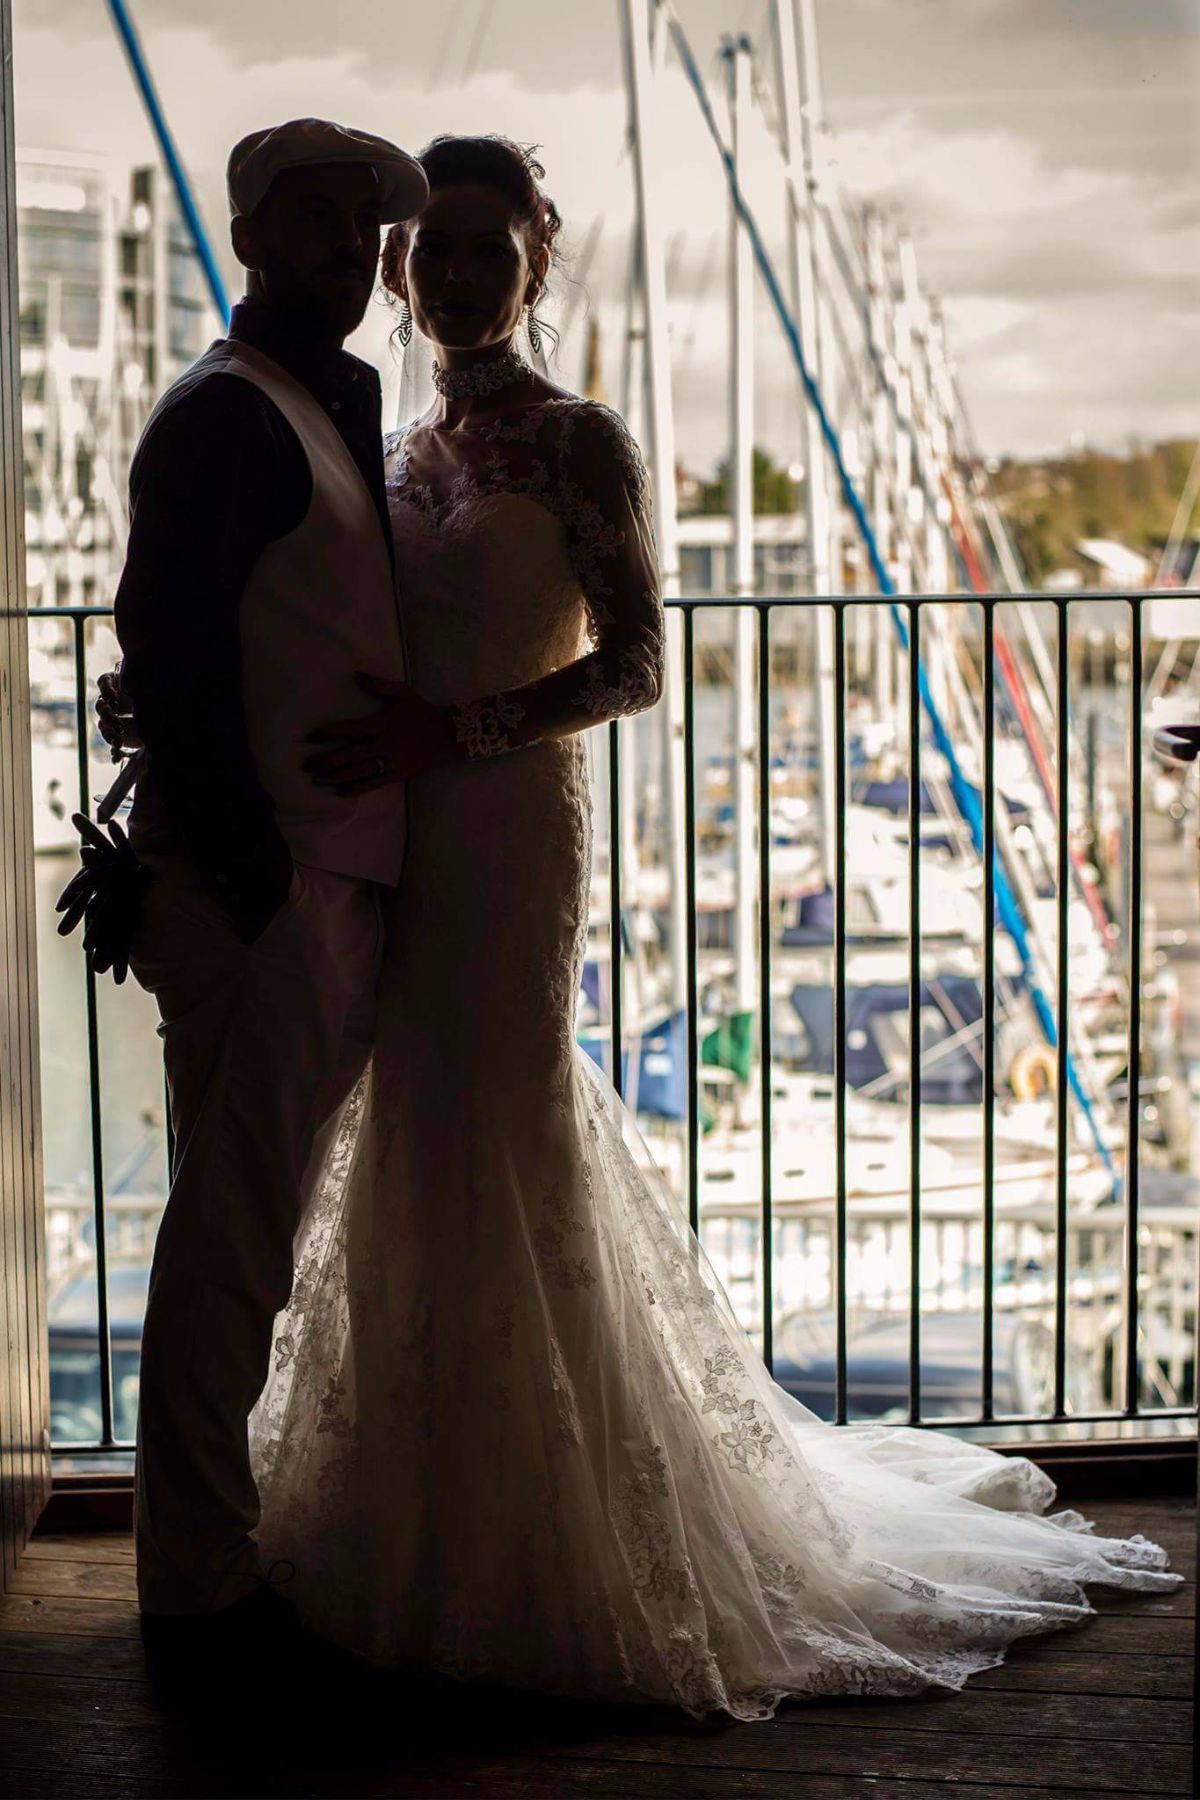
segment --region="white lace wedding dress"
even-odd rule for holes
[[[414,683],[432,699],[465,703],[460,726],[474,757],[411,784],[409,861],[391,921],[375,1056],[301,1237],[295,1295],[278,1325],[274,1370],[252,1424],[264,1556],[293,1558],[300,1611],[319,1630],[376,1661],[573,1696],[674,1702],[691,1713],[765,1717],[789,1694],[906,1694],[931,1684],[957,1686],[1025,1635],[1084,1620],[1084,1582],[1153,1589],[1175,1583],[1152,1543],[1097,1539],[1075,1512],[1042,1518],[1053,1485],[1031,1465],[926,1431],[826,1426],[772,1383],[614,1093],[573,1040],[588,891],[589,807],[582,738],[560,736],[505,754],[507,735],[523,719],[602,719],[651,702],[661,674],[662,634],[640,459],[616,416],[587,402],[556,400],[468,432],[415,431],[389,446],[390,493]]]

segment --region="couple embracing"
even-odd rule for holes
[[[590,816],[583,731],[653,705],[663,684],[664,630],[644,468],[618,415],[554,386],[521,355],[555,257],[560,220],[531,153],[499,137],[437,138],[416,158],[369,134],[303,119],[243,139],[228,164],[233,245],[248,282],[229,329],[159,402],[132,465],[130,548],[115,607],[123,677],[107,687],[109,727],[140,746],[131,830],[140,902],[127,959],[160,1008],[175,1142],[172,1185],[155,1252],[143,1341],[137,1477],[138,1586],[147,1651],[160,1666],[188,1667],[305,1629],[377,1663],[552,1693],[763,1718],[788,1696],[956,1687],[1022,1636],[1086,1617],[1083,1583],[1172,1584],[1156,1546],[1094,1538],[1076,1514],[1043,1515],[1054,1489],[1030,1463],[926,1432],[826,1426],[771,1381],[615,1095],[573,1038],[589,891]],[[423,417],[383,437],[377,374],[342,349],[380,279],[399,311],[399,337],[431,341],[436,395]],[[92,892],[94,954],[113,915]],[[272,1577],[295,1568],[285,1602]]]

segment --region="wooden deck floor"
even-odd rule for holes
[[[926,1800],[952,1792],[975,1800],[1190,1794],[1191,1691],[1195,1596],[1194,1508],[1181,1499],[1090,1504],[1099,1529],[1114,1535],[1140,1529],[1164,1543],[1189,1585],[1167,1598],[1099,1598],[1100,1617],[1081,1630],[1026,1645],[959,1695],[880,1704],[852,1701],[791,1706],[770,1723],[689,1730],[677,1715],[524,1705],[459,1695],[436,1703],[385,1687],[278,1710],[249,1749],[232,1745],[218,1730],[191,1735],[157,1708],[144,1680],[134,1604],[131,1543],[125,1534],[36,1538],[17,1574],[16,1591],[0,1600],[0,1795],[21,1797],[382,1796],[548,1800],[584,1795],[703,1800],[758,1796],[791,1800]]]

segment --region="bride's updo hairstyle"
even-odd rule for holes
[[[500,135],[460,136],[442,135],[435,138],[417,155],[432,190],[459,185],[477,185],[495,190],[511,204],[516,221],[524,231],[529,252],[545,249],[553,267],[562,261],[556,243],[563,224],[558,209],[540,185],[546,175],[533,146],[523,146]],[[381,280],[390,297],[398,296],[400,275],[408,249],[409,220],[392,225],[384,240],[381,263]],[[539,320],[539,328],[554,337],[552,329]]]

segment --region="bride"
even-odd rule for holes
[[[273,1372],[251,1425],[265,1557],[291,1557],[300,1612],[315,1629],[380,1663],[584,1698],[674,1702],[691,1714],[764,1718],[788,1695],[909,1693],[932,1684],[956,1687],[1023,1636],[1085,1619],[1084,1582],[1153,1589],[1175,1583],[1157,1546],[1096,1538],[1075,1512],[1042,1517],[1054,1488],[1032,1464],[921,1431],[826,1426],[771,1381],[610,1086],[575,1045],[573,1019],[587,924],[590,830],[583,730],[654,704],[663,680],[663,626],[643,464],[618,416],[534,374],[517,349],[551,267],[559,219],[532,155],[499,138],[438,139],[421,155],[432,193],[419,218],[390,232],[382,268],[406,340],[415,329],[434,347],[436,397],[426,414],[386,443],[389,497],[413,687],[372,686],[386,703],[373,720],[329,729],[313,773],[343,790],[408,780],[411,847],[389,926],[373,1067],[355,1099],[301,1238],[294,1296],[277,1326]]]

